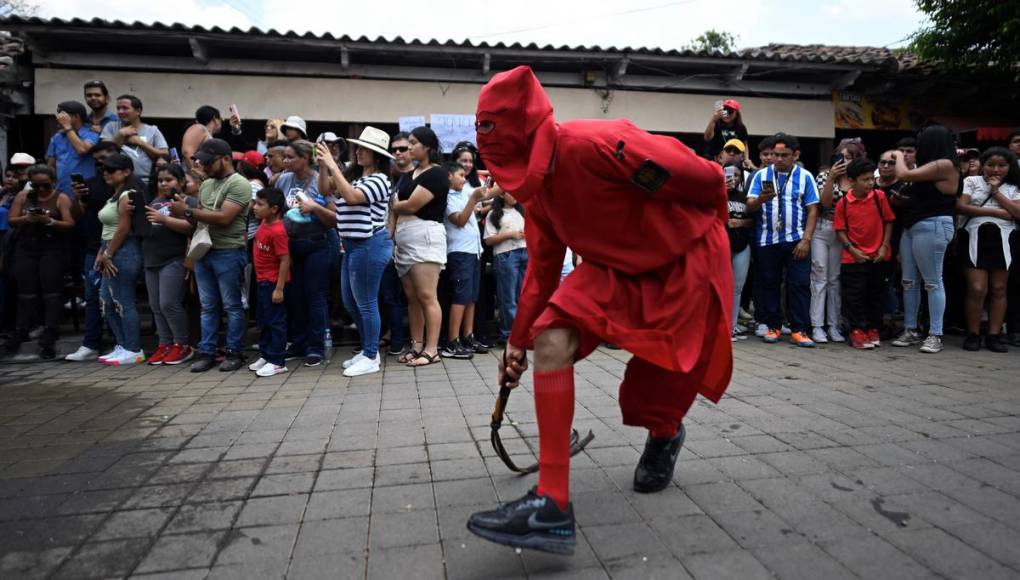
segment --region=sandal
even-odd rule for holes
[[[418,353],[416,357],[407,363],[406,366],[413,367],[422,367],[431,365],[440,362],[439,354],[433,355],[423,351]],[[416,364],[419,359],[425,359],[427,362],[423,364]]]
[[[420,357],[420,352],[414,349],[414,345],[417,344],[424,346],[424,343],[412,340],[410,343],[410,348],[398,357],[398,362],[403,364],[407,364],[416,359]]]

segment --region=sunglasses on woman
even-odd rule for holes
[[[390,149],[391,153],[404,153],[408,151],[410,147],[404,146],[396,146],[398,147],[393,147]]]

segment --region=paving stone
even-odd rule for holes
[[[437,543],[439,539],[438,534],[437,515],[435,511],[424,510],[402,513],[373,515],[370,538],[370,548],[387,548]]]
[[[776,545],[752,550],[752,554],[777,576],[784,579],[797,580],[815,580],[819,578],[834,579],[853,579],[855,575],[832,557],[813,544],[802,543],[783,545]]]
[[[233,529],[226,533],[223,547],[216,560],[217,565],[224,564],[251,564],[255,562],[266,560],[273,562],[281,561],[285,562],[289,559],[293,549],[299,526],[295,524],[252,527],[242,527]]]
[[[224,502],[192,504],[182,506],[167,527],[166,532],[168,534],[203,531],[225,530],[230,528],[243,503],[242,501],[228,501]]]
[[[932,577],[932,572],[881,538],[874,536],[860,536],[823,543],[821,547],[851,571],[863,578],[923,579]]]
[[[220,543],[224,539],[226,532],[208,532],[183,535],[174,535],[164,536],[158,539],[155,544],[137,568],[135,572],[150,572],[167,571],[198,567],[208,567],[212,562]]]
[[[149,540],[143,539],[125,539],[119,540],[86,544],[80,548],[76,554],[63,564],[54,578],[87,578],[114,577],[127,575],[145,554],[149,544]]]
[[[369,563],[367,578],[371,580],[390,580],[396,578],[415,578],[419,580],[440,579],[444,578],[441,548],[439,544],[421,545],[395,548],[386,551],[384,557],[372,558]]]
[[[436,510],[432,483],[399,486],[382,487],[375,490],[372,497],[372,514],[377,514],[406,512],[420,510]]]
[[[302,560],[307,557],[342,554],[363,553],[368,543],[369,527],[369,518],[365,517],[311,521],[305,521],[301,526],[294,552],[295,561]]]
[[[1010,571],[985,555],[943,531],[935,528],[917,530],[903,531],[885,536],[889,541],[915,559],[923,563],[939,573],[952,578],[968,579],[980,579],[1015,578],[1016,572]]]
[[[252,496],[266,496],[310,493],[313,485],[316,473],[282,473],[284,474],[265,475],[260,478],[252,492]]]
[[[245,502],[237,521],[236,526],[245,526],[268,525],[282,523],[296,523],[301,521],[309,495],[291,495],[289,496],[281,496],[254,498],[250,499]]]
[[[160,531],[172,514],[172,509],[168,508],[150,509],[119,511],[112,514],[101,527],[96,534],[91,537],[90,541],[101,541],[131,538],[140,538],[155,537]]]
[[[352,468],[350,469],[324,470],[319,473],[314,486],[315,492],[343,489],[351,489],[372,487],[373,482],[374,472],[374,468]]]
[[[349,553],[339,553],[317,556],[305,556],[293,559],[287,576],[287,580],[316,580],[324,578],[329,578],[335,580],[362,580],[366,577],[367,559],[363,551]]]
[[[773,576],[750,552],[742,550],[729,550],[707,554],[694,554],[683,558],[683,562],[695,580],[771,580]]]

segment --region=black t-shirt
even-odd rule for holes
[[[731,139],[737,139],[746,144],[748,137],[748,133],[746,127],[735,124],[728,126],[721,121],[716,121],[714,137],[709,143],[709,156],[714,159],[723,149],[725,143]]]
[[[444,221],[449,189],[449,175],[447,170],[439,166],[432,166],[416,177],[411,174],[412,178],[403,180],[398,184],[397,195],[399,200],[406,201],[419,186],[424,187],[433,194],[433,198],[414,214],[420,219],[434,221],[441,223]]]
[[[946,195],[936,187],[935,182],[917,182],[910,183],[902,189],[900,193],[905,199],[905,205],[900,207],[897,215],[902,220],[904,228],[908,228],[925,219],[938,216],[955,216],[959,187],[956,195]]]
[[[746,219],[751,216],[747,213],[746,200],[746,193],[739,189],[728,189],[728,201],[729,217],[732,219]],[[752,227],[734,228],[727,227],[731,248],[731,252],[735,253],[743,251],[750,244],[752,231]]]
[[[163,225],[154,224],[151,228],[151,234],[143,239],[142,246],[145,268],[159,267],[167,264],[176,259],[183,259],[186,253],[187,237],[182,234],[175,232]],[[156,198],[147,205],[159,211],[165,215],[170,215],[169,210],[172,200],[165,198]]]

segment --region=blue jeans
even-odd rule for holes
[[[198,345],[199,352],[204,355],[214,355],[217,348],[221,306],[227,317],[226,347],[229,352],[242,353],[245,328],[245,315],[241,299],[244,266],[247,262],[247,255],[244,248],[212,249],[194,265],[201,309],[200,325],[201,329],[201,338]]]
[[[289,245],[291,260],[291,281],[285,290],[285,301],[287,308],[288,337],[291,343],[290,352],[298,355],[323,357],[325,331],[328,323],[327,300],[330,284],[330,268],[339,251],[339,240],[335,229],[313,239],[291,239]]]
[[[731,261],[734,279],[734,307],[732,319],[732,326],[736,328],[740,309],[741,296],[747,277],[751,260],[751,249],[749,245],[741,251],[736,253],[731,253]]]
[[[113,277],[102,276],[100,294],[101,308],[118,344],[128,351],[141,352],[139,318],[136,303],[136,287],[142,269],[143,259],[140,242],[137,237],[128,236],[111,260],[119,272]],[[109,242],[103,241],[100,251],[105,251]]]
[[[393,250],[392,241],[384,227],[367,239],[344,238],[345,251],[341,272],[341,295],[344,306],[353,318],[361,337],[362,354],[369,358],[375,358],[378,353],[378,348],[381,326],[378,298],[383,274],[391,258]]]
[[[102,280],[102,275],[94,269],[97,253],[86,253],[83,264],[84,304],[84,333],[82,345],[93,350],[100,350],[103,328],[103,317],[100,302],[100,291]]]
[[[263,281],[257,283],[258,294],[257,299],[257,316],[261,331],[259,345],[261,358],[277,366],[285,366],[286,334],[286,307],[285,303],[274,304],[272,300],[272,295],[277,283]]]
[[[521,290],[528,262],[527,248],[519,248],[509,251],[494,255],[494,264],[496,273],[498,305],[500,316],[500,336],[505,340],[509,337],[517,309],[517,303]]]
[[[949,216],[937,216],[923,220],[904,230],[900,243],[900,249],[902,272],[902,283],[904,290],[904,326],[909,329],[918,329],[918,312],[921,300],[920,296],[919,275],[923,280],[925,289],[927,293],[930,324],[929,335],[939,336],[943,335],[943,320],[946,303],[946,296],[943,278],[943,265],[946,249],[955,234],[953,218]]]
[[[755,284],[761,285],[761,314],[756,314],[756,318],[771,329],[781,329],[783,321],[780,309],[782,280],[785,272],[787,295],[787,308],[792,330],[796,332],[809,332],[810,278],[811,264],[809,256],[799,260],[793,258],[793,251],[799,242],[786,242],[755,248],[756,272]]]
[[[400,280],[391,256],[383,272],[380,289],[380,297],[383,307],[387,311],[391,348],[399,349],[408,343],[407,320],[407,304]]]

